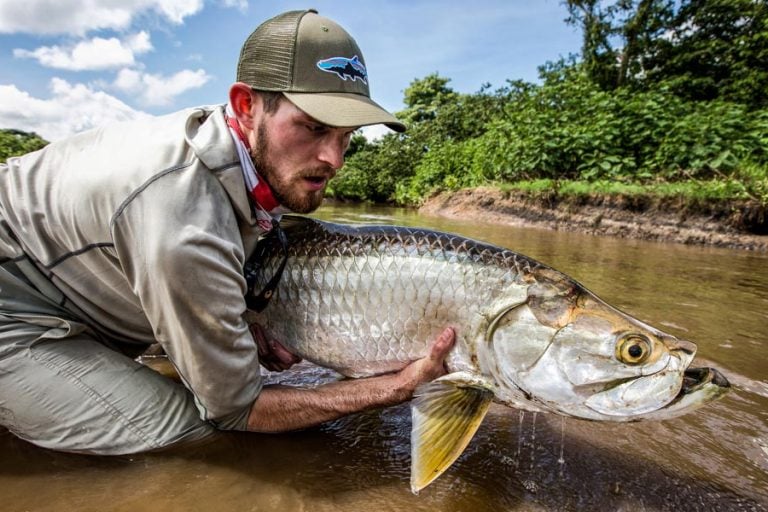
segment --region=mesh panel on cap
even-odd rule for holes
[[[291,11],[278,16],[260,25],[248,38],[242,48],[238,64],[237,81],[246,83],[256,89],[277,91],[290,89],[292,80],[296,37],[299,21],[308,11]]]

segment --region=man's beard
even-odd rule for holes
[[[304,178],[321,176],[330,177],[335,173],[329,166],[319,166],[315,168],[303,169],[294,175],[288,178],[281,176],[269,157],[269,141],[266,128],[261,120],[257,133],[256,145],[251,151],[251,156],[255,168],[260,178],[265,180],[270,187],[275,198],[283,206],[296,213],[308,213],[314,211],[321,205],[324,194],[324,189],[310,192],[305,192],[300,189]]]

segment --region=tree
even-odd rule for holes
[[[603,9],[600,0],[565,0],[570,16],[566,19],[567,23],[581,27],[582,33],[582,43],[581,54],[584,68],[588,76],[597,84],[608,89],[615,88],[615,73],[613,69],[616,58],[616,53],[610,43],[610,39],[614,31],[610,18],[612,12],[608,9]]]
[[[358,131],[352,135],[349,146],[345,154],[345,158],[349,158],[357,153],[365,150],[369,144],[368,140],[363,134]]]
[[[621,21],[619,29],[624,43],[618,58],[619,64],[616,84],[620,87],[628,83],[631,78],[642,75],[645,67],[643,61],[648,55],[656,40],[662,37],[667,28],[673,9],[672,1],[641,0],[635,4],[632,0],[619,2],[619,7],[627,16]]]
[[[37,135],[37,134],[14,129],[0,129],[0,162],[5,162],[8,158],[25,154],[40,149],[49,143]]]
[[[608,91],[627,84],[631,77],[641,75],[643,71],[643,58],[647,55],[655,40],[663,35],[673,11],[674,2],[670,0],[620,0],[609,2],[598,0],[565,0],[569,15],[565,22],[581,27],[583,34],[583,41],[581,50],[583,65],[587,74],[593,82]]]
[[[452,88],[448,87],[449,78],[440,77],[436,72],[421,79],[414,80],[404,91],[404,102],[407,108],[400,113],[400,117],[406,124],[411,125],[428,121],[434,120],[440,107],[454,101],[458,95]]]
[[[606,91],[625,86],[649,91],[662,85],[684,98],[698,101],[720,99],[746,104],[753,110],[768,106],[768,29],[768,3],[764,0],[565,0],[569,15],[566,21],[581,28],[583,35],[581,54],[582,65],[589,78]]]
[[[649,66],[648,81],[652,83],[665,83],[677,94],[688,99],[699,100],[723,99],[749,105],[751,109],[768,107],[768,92],[765,85],[768,81],[768,6],[765,0],[685,0],[670,23],[669,36],[657,41],[657,50],[653,59],[653,66]]]

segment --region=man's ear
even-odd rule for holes
[[[254,102],[260,102],[260,97],[253,94],[250,86],[241,82],[237,82],[232,85],[229,92],[229,96],[230,104],[239,123],[243,127],[249,130],[254,130],[254,125],[253,110]]]

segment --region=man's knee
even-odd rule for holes
[[[200,419],[190,394],[184,387],[87,337],[80,336],[59,340],[41,340],[0,357],[0,423],[19,436],[41,446],[59,450],[103,454],[133,453],[157,449],[179,442],[204,438],[213,433],[213,428]]]

